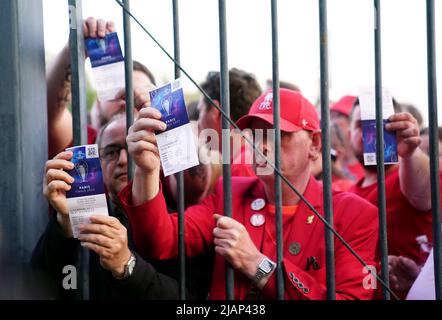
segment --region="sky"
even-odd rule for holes
[[[388,87],[397,101],[412,103],[423,113],[424,123],[428,123],[428,106],[426,44],[426,8],[424,0],[383,0],[381,4],[382,62],[383,85]],[[374,13],[373,0],[328,0],[328,12],[330,100],[334,101],[347,94],[357,95],[359,87],[374,85]],[[319,29],[318,0],[278,0],[279,68],[280,79],[296,83],[311,102],[316,103],[320,92]],[[254,73],[263,87],[272,74],[272,62],[270,0],[226,0],[228,68],[236,67]],[[220,70],[219,40],[218,0],[179,0],[181,66],[198,82],[202,82],[209,71]],[[172,0],[131,0],[131,11],[168,52],[173,56]],[[174,64],[143,31],[132,20],[132,57],[145,64],[162,84],[174,78]],[[45,39],[45,47],[48,57],[53,57],[67,42],[69,30],[68,0],[43,0]],[[83,0],[83,18],[91,16],[114,21],[123,47],[123,31],[122,10],[115,0]],[[442,105],[442,1],[436,1],[436,49],[439,105]],[[198,90],[183,76],[185,92],[192,93]],[[439,121],[442,125],[442,112],[438,113]],[[90,63],[86,62],[87,69],[90,73]]]

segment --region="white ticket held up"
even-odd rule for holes
[[[107,34],[104,38],[87,38],[85,41],[88,54],[91,62],[94,82],[97,89],[97,93],[99,101],[113,100],[118,92],[125,87],[125,77],[124,58],[121,49],[118,37],[116,32]]]
[[[67,202],[69,210],[69,215],[74,238],[78,238],[78,229],[80,224],[90,224],[90,216],[95,215],[104,215],[109,216],[108,211],[100,161],[99,158],[98,147],[95,143],[94,145],[86,145],[69,148],[65,150],[73,152],[72,162],[74,163],[74,169],[67,171],[74,178],[74,182],[71,185],[71,190],[66,192]]]
[[[155,108],[160,111],[162,115],[161,120],[166,123],[167,129],[162,132],[156,132],[156,138],[163,170],[165,177],[195,166],[199,164],[195,138],[189,121],[180,79],[178,79],[173,82],[152,91],[150,91],[151,105]]]
[[[376,114],[375,91],[375,87],[368,87],[359,89],[359,98],[361,114],[363,147],[364,157],[364,165],[376,165],[377,161],[376,156]],[[384,164],[393,164],[398,162],[396,133],[385,129],[385,125],[388,121],[389,117],[394,114],[394,110],[392,97],[388,89],[384,88],[382,90],[382,99],[384,147]]]

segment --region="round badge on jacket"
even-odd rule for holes
[[[259,227],[263,225],[265,222],[265,218],[263,214],[255,213],[257,214],[253,214],[250,218],[250,221],[251,225],[255,227]]]
[[[266,203],[264,199],[260,198],[256,199],[251,203],[251,209],[255,211],[257,211],[261,210],[265,207]]]

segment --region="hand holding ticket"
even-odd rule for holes
[[[78,228],[82,224],[89,224],[91,215],[103,215],[108,216],[108,211],[102,174],[97,145],[84,145],[66,149],[67,151],[71,151],[73,154],[72,158],[73,168],[67,172],[74,180],[71,185],[70,190],[66,191],[67,202],[70,220],[74,238],[78,238],[79,232]]]
[[[107,34],[104,38],[89,38],[85,40],[87,52],[91,62],[94,82],[97,89],[97,93],[99,101],[112,100],[116,97],[115,96],[125,85],[124,58],[120,46],[119,40],[116,32]]]
[[[173,82],[152,91],[150,90],[151,106],[156,109],[161,113],[161,119],[167,126],[166,131],[156,132],[156,138],[163,171],[166,177],[173,174],[198,165],[199,163],[196,147],[196,143],[185,105],[183,92],[180,78]]]

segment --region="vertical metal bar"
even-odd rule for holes
[[[74,145],[81,145],[87,143],[87,130],[86,126],[87,122],[86,92],[84,63],[85,59],[85,49],[82,22],[82,0],[69,0],[70,32],[69,36],[70,46],[70,53],[72,77],[71,87],[72,97],[73,133],[74,141]],[[79,293],[82,299],[89,300],[89,251],[83,247],[79,247],[79,266],[80,272]]]
[[[177,197],[178,219],[178,238],[179,242],[178,246],[179,262],[179,293],[181,301],[186,299],[186,260],[185,262],[186,255],[185,251],[184,226],[184,178],[183,172],[180,172],[175,175],[177,182]],[[180,48],[179,25],[179,13],[178,0],[172,0],[173,12],[173,21],[174,43],[174,58],[177,63],[180,64]],[[181,76],[181,71],[176,63],[174,71],[175,75],[175,80]]]
[[[132,123],[134,118],[133,114],[134,104],[133,81],[133,63],[132,56],[131,33],[131,28],[130,17],[128,13],[130,10],[130,0],[124,0],[124,8],[127,10],[123,10],[123,17],[124,39],[124,47],[125,55],[124,53],[125,73],[125,86],[126,108],[126,121],[127,133]],[[128,153],[128,179],[132,181],[133,175],[134,165],[133,160]]]
[[[272,70],[273,92],[273,112],[275,136],[275,168],[280,171],[281,169],[281,143],[280,120],[280,104],[279,81],[279,64],[278,41],[278,31],[277,8],[277,0],[271,0],[272,47]],[[282,214],[282,192],[281,177],[275,173],[274,177],[275,181],[275,203],[276,247],[277,254],[276,269],[277,299],[282,300],[284,299],[284,278],[282,262],[283,262],[283,237]]]
[[[442,271],[441,226],[440,209],[441,211],[440,194],[439,165],[438,158],[439,158],[438,135],[437,94],[436,69],[435,27],[434,8],[434,0],[427,0],[426,5],[427,39],[427,60],[428,82],[428,102],[429,124],[430,154],[431,190],[432,214],[433,236],[433,246],[435,290],[436,300],[442,300]]]
[[[320,59],[321,81],[321,119],[322,141],[322,160],[323,172],[324,216],[326,221],[333,227],[332,189],[331,188],[332,184],[331,177],[330,136],[329,92],[328,59],[328,43],[327,20],[327,0],[319,0],[319,13],[320,35]],[[327,300],[335,300],[336,291],[335,284],[334,242],[333,232],[325,226],[326,265]]]
[[[230,117],[230,105],[229,82],[228,57],[227,52],[227,39],[226,16],[226,9],[225,0],[219,0],[219,26],[220,48],[220,80],[221,106],[226,115]],[[224,213],[225,216],[232,217],[232,196],[231,191],[230,140],[230,124],[224,116],[222,122],[222,149],[223,171]],[[226,262],[226,300],[234,300],[234,271],[231,265]]]
[[[375,44],[375,65],[376,119],[376,148],[377,170],[378,202],[379,226],[379,235],[381,259],[381,278],[389,289],[388,260],[387,231],[386,218],[385,180],[384,155],[383,115],[382,100],[382,78],[381,55],[381,23],[380,0],[374,0],[375,20],[374,40]],[[390,294],[387,289],[383,286],[383,298],[386,300],[390,300]]]

